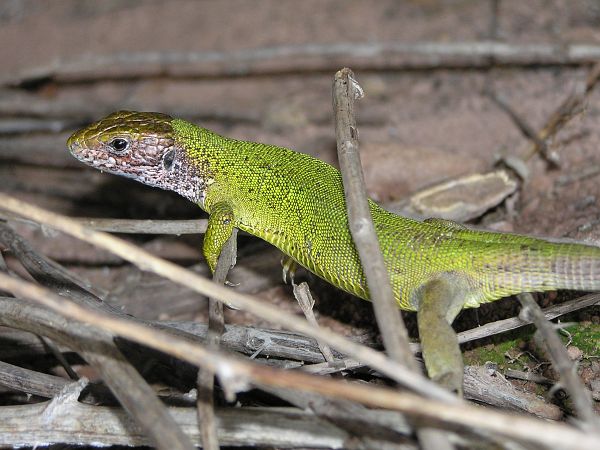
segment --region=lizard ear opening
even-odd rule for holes
[[[165,170],[171,170],[175,157],[175,149],[172,149],[168,151],[163,155],[163,161],[162,159],[163,166]]]

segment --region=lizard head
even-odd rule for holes
[[[171,117],[165,114],[150,112],[119,111],[87,126],[71,135],[67,142],[71,154],[80,161],[99,170],[131,178],[148,185],[175,191],[195,202],[201,201],[203,183],[199,178],[193,164],[190,164],[184,150],[176,141]]]

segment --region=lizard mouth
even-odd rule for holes
[[[67,146],[71,154],[78,160],[89,165],[94,165],[94,157],[93,152],[85,149],[80,143],[73,139],[72,135],[67,142]]]
[[[89,166],[102,170],[126,176],[117,166],[117,160],[104,152],[88,148],[84,145],[82,145],[79,139],[78,132],[75,132],[67,141],[67,146],[70,153],[78,160]]]

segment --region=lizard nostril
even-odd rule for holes
[[[68,138],[67,143],[67,147],[72,151],[77,145],[78,147],[78,135],[79,133],[75,132],[77,133],[74,133]]]

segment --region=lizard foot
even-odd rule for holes
[[[298,267],[298,263],[292,258],[284,254],[281,261],[282,269],[282,275],[283,281],[286,285],[288,282],[288,278],[289,276],[290,283],[294,286],[294,279],[296,271]]]

